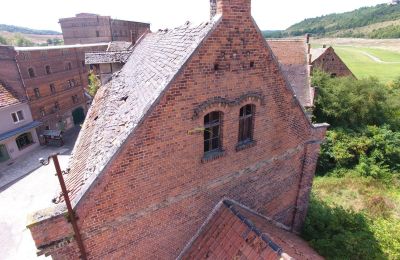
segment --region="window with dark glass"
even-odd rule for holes
[[[17,123],[24,120],[24,116],[22,110],[19,111],[11,113],[12,118],[14,123]]]
[[[253,140],[253,123],[255,106],[253,105],[246,105],[240,109],[239,128],[239,143],[249,142]]]
[[[40,98],[41,97],[40,93],[39,88],[35,88],[34,91],[35,96],[36,98]]]
[[[100,32],[98,31],[96,31],[96,37],[100,37]]]
[[[31,133],[24,133],[16,138],[16,141],[18,149],[21,150],[25,148],[33,143],[33,141]]]
[[[36,76],[33,68],[29,68],[28,71],[30,78],[34,78]]]
[[[210,152],[219,151],[222,149],[221,135],[222,113],[220,112],[211,112],[204,117],[204,152],[206,153]]]
[[[44,107],[43,107],[40,108],[40,113],[43,118],[46,114],[45,109]]]
[[[49,65],[48,64],[45,68],[46,72],[46,74],[51,74],[51,69]]]
[[[78,95],[76,95],[72,96],[73,105],[74,104],[78,103]]]
[[[56,89],[54,84],[50,84],[50,88],[51,94],[55,94],[56,93]]]
[[[56,101],[54,104],[54,108],[56,111],[60,110],[60,107],[59,102]]]

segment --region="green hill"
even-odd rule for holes
[[[266,37],[275,37],[279,35],[282,37],[298,36],[310,33],[316,36],[352,37],[363,38],[400,38],[400,4],[395,5],[381,4],[373,7],[365,7],[352,11],[338,14],[336,13],[314,18],[308,18],[299,23],[293,25],[284,31],[271,33],[267,31],[263,32]]]
[[[28,34],[41,35],[61,35],[61,33],[56,31],[46,30],[39,30],[22,27],[11,25],[0,24],[0,31],[2,31],[14,33]]]

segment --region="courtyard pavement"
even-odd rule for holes
[[[50,259],[43,256],[39,257],[36,256],[36,248],[32,238],[30,232],[26,227],[28,214],[40,209],[47,208],[52,204],[51,200],[55,197],[56,193],[59,189],[59,184],[56,176],[53,161],[47,166],[41,166],[37,159],[41,157],[47,158],[51,153],[58,152],[62,153],[59,157],[60,164],[62,169],[66,169],[70,155],[72,149],[79,129],[75,129],[67,133],[66,139],[66,145],[62,147],[41,147],[25,157],[23,161],[14,163],[6,169],[7,174],[13,174],[14,178],[4,177],[5,175],[1,167],[0,172],[3,176],[1,179],[3,185],[0,191],[0,260],[9,260]]]
[[[53,146],[41,146],[34,150],[16,159],[12,164],[6,163],[0,164],[0,192],[8,187],[20,179],[29,174],[40,167],[39,158],[43,158],[47,159],[50,154],[59,153],[63,155],[70,154],[80,129],[80,127],[75,127],[64,134],[65,145],[61,147]]]

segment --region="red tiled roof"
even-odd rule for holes
[[[6,87],[1,83],[0,84],[0,108],[6,107],[12,105],[19,104],[17,103],[22,103],[19,99],[17,95],[11,90]]]
[[[304,40],[286,39],[280,39],[278,40],[267,40],[268,44],[277,58],[280,64],[282,70],[285,74],[290,84],[294,90],[301,104],[305,107],[313,107],[313,91],[310,84],[309,70],[308,57],[308,46]]]
[[[178,258],[181,259],[273,259],[323,259],[306,242],[296,235],[288,231],[288,228],[261,215],[233,201],[225,200],[217,205],[213,212],[194,238],[187,245]]]

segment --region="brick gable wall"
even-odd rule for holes
[[[353,73],[351,71],[336,53],[332,47],[330,47],[317,59],[313,62],[312,61],[313,70],[318,69],[319,69],[329,74],[338,76],[339,77],[343,77],[350,76],[354,77]]]
[[[172,259],[176,257],[204,221],[216,204],[224,197],[229,197],[242,203],[257,211],[289,226],[297,227],[301,225],[308,202],[308,192],[314,172],[319,146],[307,143],[323,139],[325,128],[315,129],[311,127],[292,91],[288,88],[275,60],[249,14],[245,12],[226,12],[218,26],[204,42],[170,86],[144,121],[130,137],[111,163],[84,196],[76,207],[80,227],[89,259]],[[224,156],[208,162],[202,162],[203,152],[203,133],[188,135],[189,131],[203,126],[203,116],[212,111],[223,111],[223,142]],[[240,151],[235,150],[238,138],[238,121],[240,108],[248,103],[256,105],[254,138],[257,145]],[[51,254],[56,259],[68,259],[75,248],[75,242]],[[217,96],[234,102],[212,102]],[[257,93],[261,99],[248,97],[250,93]],[[297,200],[304,204],[295,209]],[[36,226],[38,231],[46,221]],[[210,106],[200,106],[208,101]],[[213,70],[218,63],[218,71]],[[36,241],[37,245],[46,241]],[[305,191],[299,193],[299,187]],[[313,149],[305,149],[311,145]],[[249,66],[254,61],[254,67]]]

